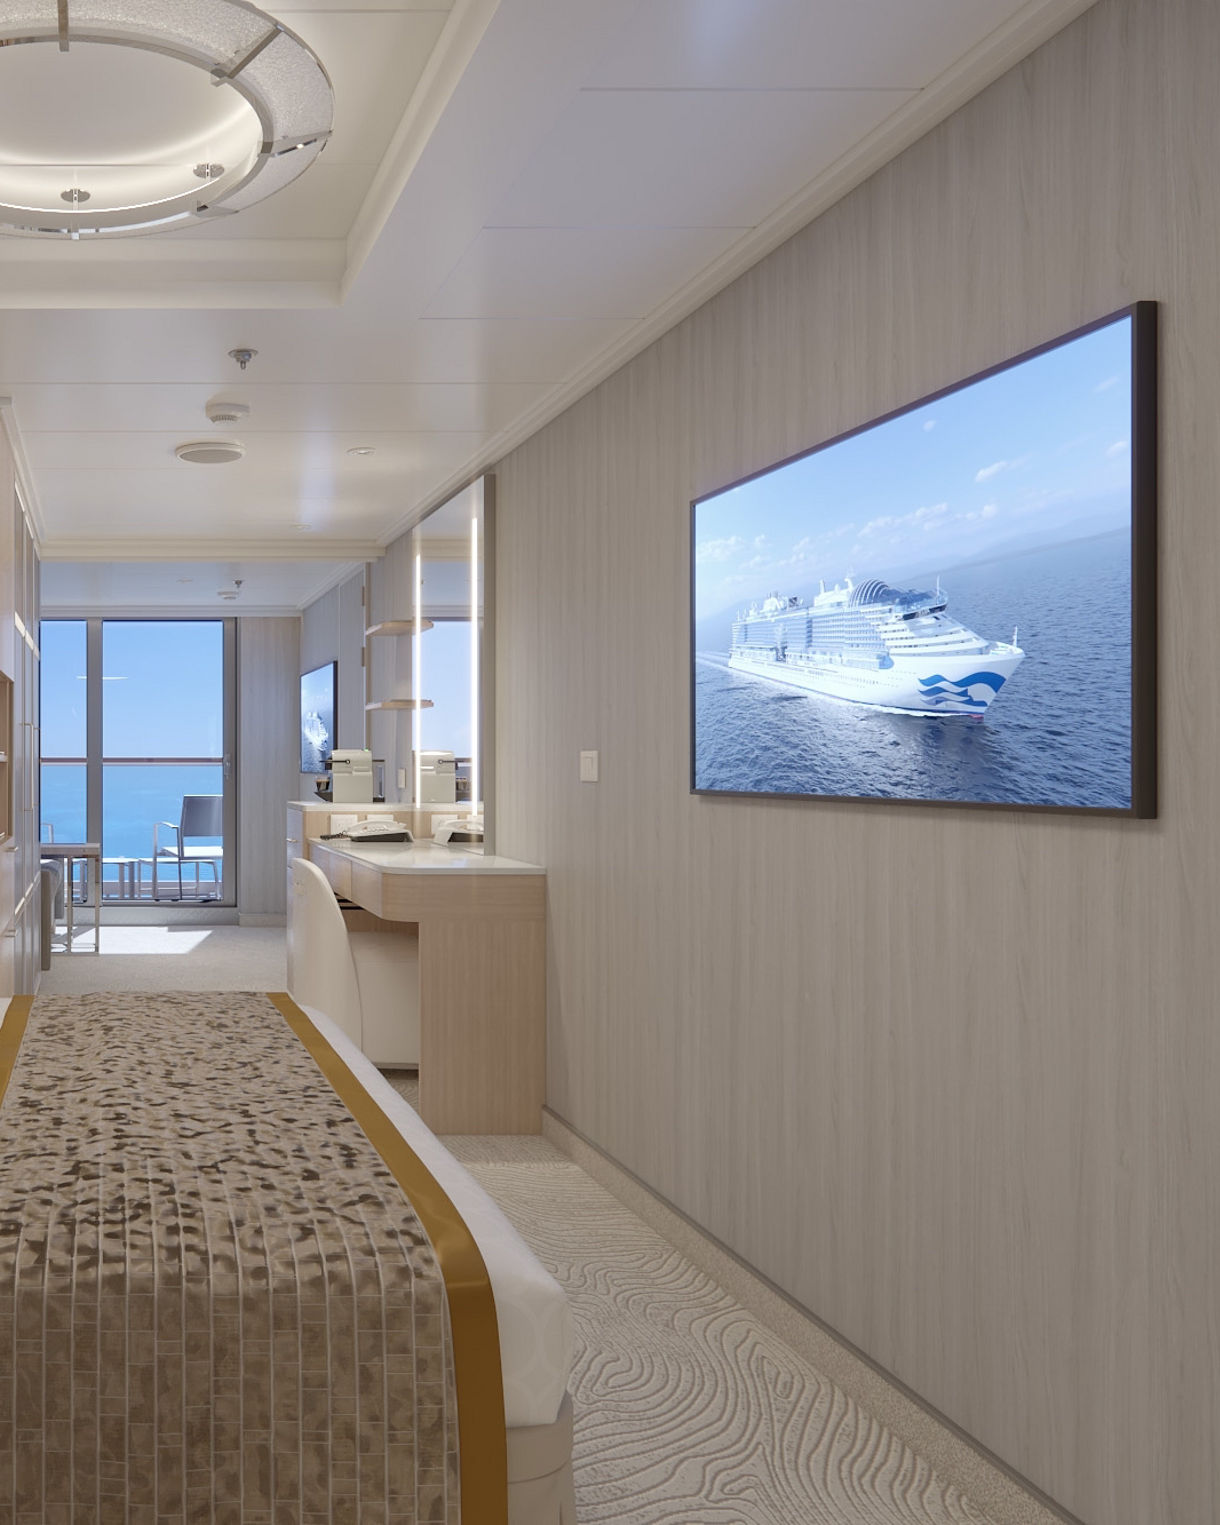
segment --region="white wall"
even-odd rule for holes
[[[1105,0],[501,463],[498,470],[498,850],[549,867],[549,1102],[561,1115],[1090,1525],[1202,1525],[1220,1518],[1220,1036],[1218,1032],[1220,849],[1215,760],[1220,748],[1220,260],[1220,7],[1208,0]],[[691,499],[1140,298],[1162,303],[1161,818],[1149,822],[859,805],[716,800],[688,794],[688,506]],[[600,748],[602,783],[578,783],[579,749]]]

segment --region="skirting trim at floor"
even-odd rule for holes
[[[543,1136],[723,1287],[767,1327],[912,1448],[999,1525],[1082,1525],[1079,1521],[850,1344],[614,1160],[548,1107],[543,1110]]]

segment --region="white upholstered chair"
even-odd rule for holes
[[[307,859],[292,860],[291,904],[288,919],[288,991],[297,1004],[319,1010],[338,1025],[374,1063],[386,1068],[418,1066],[419,1059],[418,939],[416,929],[407,923],[388,931],[349,931],[332,888],[321,870]]]

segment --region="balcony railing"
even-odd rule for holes
[[[224,765],[222,756],[188,757],[111,757],[102,761],[102,892],[104,901],[153,900],[154,825],[158,822],[179,823],[183,795],[224,793]],[[42,757],[42,839],[62,842],[90,840],[87,829],[88,762],[82,757]],[[218,863],[217,883],[213,883],[210,869],[187,863],[183,886],[183,899],[224,900],[223,866]],[[170,874],[162,867],[161,899],[171,899]],[[172,899],[178,895],[177,866],[172,863]],[[83,891],[83,866],[78,865],[78,890]]]

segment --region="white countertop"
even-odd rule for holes
[[[335,803],[315,798],[308,800],[288,801],[288,807],[308,811],[323,811],[331,813],[362,812],[368,814],[376,814],[401,810],[410,811],[416,808],[408,803]],[[454,814],[462,813],[455,807],[422,807],[438,811],[443,808]]]
[[[449,873],[541,875],[546,872],[543,867],[497,855],[487,855],[464,844],[456,847],[424,842],[379,845],[359,844],[339,838],[331,841],[315,840],[309,845],[327,849],[353,862],[369,866],[389,874],[426,874]]]

